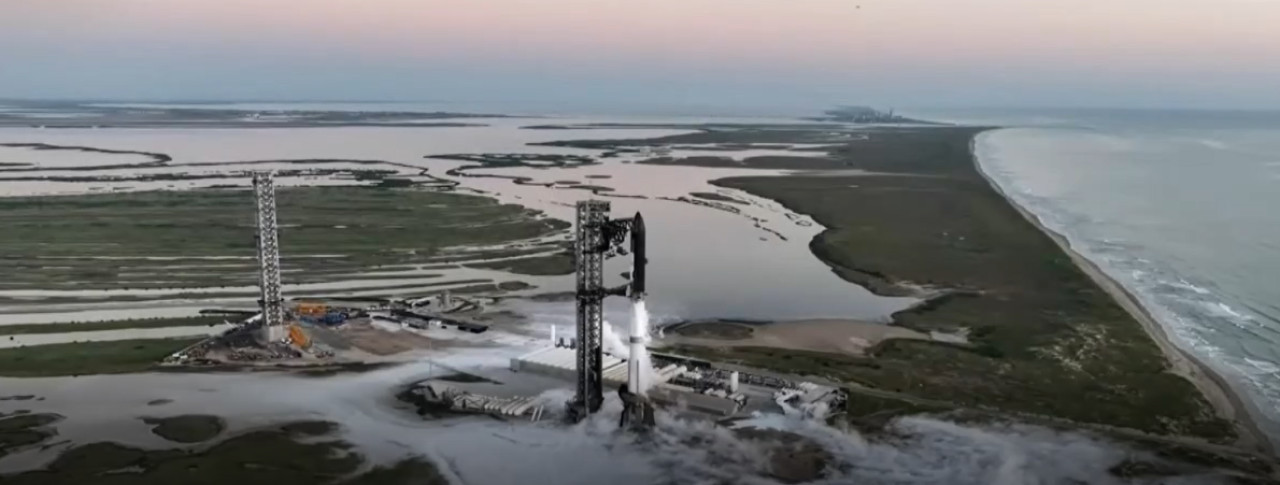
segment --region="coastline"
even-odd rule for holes
[[[1245,401],[1226,379],[1206,363],[1180,347],[1172,341],[1167,331],[1130,291],[1103,271],[1099,266],[1075,250],[1065,236],[1045,226],[1039,218],[1016,201],[985,171],[977,153],[977,145],[979,137],[998,130],[978,134],[971,142],[970,150],[975,169],[991,188],[1031,224],[1046,235],[1070,258],[1072,262],[1138,322],[1161,350],[1169,363],[1171,372],[1191,382],[1202,395],[1222,417],[1234,423],[1238,433],[1236,446],[1265,453],[1270,456],[1275,454],[1275,447],[1258,425]]]

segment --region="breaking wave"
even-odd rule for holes
[[[1245,304],[1236,302],[1212,281],[1181,273],[1164,263],[1139,241],[1119,239],[1103,233],[1105,225],[1089,216],[1075,211],[1056,198],[1039,195],[1024,187],[1013,167],[1029,160],[1014,160],[1001,147],[1000,136],[1019,136],[998,131],[983,134],[975,144],[976,155],[983,171],[1018,204],[1034,214],[1045,227],[1067,238],[1072,248],[1099,266],[1104,272],[1127,288],[1170,334],[1175,344],[1190,351],[1211,366],[1221,371],[1254,402],[1253,409],[1265,419],[1260,424],[1273,442],[1280,439],[1280,409],[1267,403],[1280,402],[1280,353],[1267,343],[1276,337],[1275,325],[1261,325],[1260,320],[1270,320],[1267,316],[1256,313]],[[1028,156],[1019,150],[1017,157]]]

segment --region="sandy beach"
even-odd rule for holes
[[[1141,324],[1167,358],[1172,372],[1190,381],[1202,394],[1222,417],[1234,422],[1239,436],[1236,445],[1242,448],[1259,451],[1274,456],[1275,447],[1258,426],[1250,412],[1249,404],[1214,369],[1171,341],[1166,330],[1137,299],[1133,294],[1109,276],[1094,263],[1073,249],[1066,237],[1044,226],[1038,217],[1017,203],[984,171],[976,153],[976,138],[971,147],[975,168],[988,184],[1027,220],[1053,240],[1071,259],[1075,264]]]

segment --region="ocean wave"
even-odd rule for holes
[[[1143,282],[1151,286],[1151,289],[1162,294],[1176,294],[1195,295],[1205,297],[1212,297],[1213,293],[1209,289],[1187,281],[1177,276],[1170,276],[1149,278],[1149,273],[1142,270],[1133,270],[1132,275],[1135,280]],[[1152,261],[1141,258],[1135,258],[1133,262],[1144,266],[1155,265]]]
[[[1208,309],[1210,313],[1216,316],[1222,316],[1245,321],[1250,321],[1254,320],[1251,316],[1241,313],[1225,303],[1221,302],[1205,301],[1206,302],[1201,302],[1204,307]]]
[[[1169,282],[1168,285],[1177,288],[1188,290],[1201,295],[1211,295],[1212,293],[1207,289],[1181,280],[1174,282]],[[1141,261],[1149,263],[1149,261],[1143,260],[1139,260]]]
[[[1265,325],[1248,304],[1233,301],[1214,284],[1179,272],[1162,255],[1136,241],[1110,235],[1118,223],[1114,221],[1094,220],[1090,216],[1071,209],[1063,200],[1037,195],[1020,178],[1019,168],[1031,161],[1010,158],[1019,152],[996,147],[1000,131],[980,139],[977,152],[979,165],[1010,198],[1033,214],[1047,228],[1064,236],[1072,247],[1129,290],[1171,336],[1174,343],[1219,370],[1254,402],[1257,408],[1267,419],[1261,423],[1274,440],[1280,438],[1280,410],[1272,403],[1280,402],[1280,344],[1280,334],[1275,325]]]
[[[1264,360],[1257,359],[1246,357],[1243,360],[1256,369],[1262,374],[1275,374],[1280,372],[1280,366],[1276,363]]]

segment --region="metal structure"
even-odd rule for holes
[[[262,315],[263,337],[272,342],[283,339],[285,330],[283,301],[281,293],[281,277],[274,183],[272,172],[256,172],[253,176],[253,182],[257,213],[257,251],[260,273],[259,277],[260,295],[259,304]]]
[[[646,291],[647,264],[646,235],[646,229],[642,215],[638,211],[630,222],[630,237],[632,260],[631,280],[627,292],[627,296],[634,301],[644,299]]]
[[[622,244],[630,228],[630,220],[609,220],[610,205],[607,201],[588,200],[577,202],[575,251],[577,327],[576,362],[577,366],[576,393],[573,401],[569,402],[569,417],[574,420],[580,420],[598,411],[603,401],[602,341],[603,313],[603,300],[610,295],[626,296],[627,287],[609,289],[604,286],[603,278],[604,262],[609,257],[627,253]]]
[[[609,202],[589,200],[577,202],[575,251],[577,339],[576,350],[576,393],[573,401],[569,403],[570,419],[579,420],[597,411],[603,401],[602,352],[603,301],[605,294],[603,283],[603,266],[608,243],[604,239],[603,229],[608,220]]]
[[[655,426],[654,409],[647,392],[648,386],[641,380],[652,378],[652,369],[647,373],[643,367],[651,364],[649,360],[638,357],[647,352],[645,345],[648,335],[648,318],[645,306],[647,268],[646,229],[642,215],[637,213],[630,222],[630,243],[632,262],[630,281],[626,289],[626,296],[631,300],[633,307],[633,318],[631,332],[628,339],[629,350],[628,377],[627,386],[620,387],[618,392],[624,406],[620,421],[620,427],[635,431],[647,431]]]

